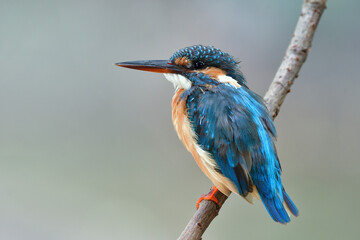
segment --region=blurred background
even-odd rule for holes
[[[168,59],[177,49],[195,44],[213,45],[232,54],[238,59],[251,89],[260,94],[264,95],[283,57],[300,13],[302,0],[254,1],[124,1],[82,1],[78,0],[50,1],[2,0],[0,4],[0,239],[8,240],[33,239],[39,240],[146,239],[176,239],[194,212],[196,201],[200,195],[209,191],[211,183],[202,173],[178,139],[172,125],[170,103],[174,91],[172,85],[161,75],[119,68],[113,64],[120,61],[146,59]],[[252,206],[236,195],[232,195],[206,233],[203,239],[358,239],[360,232],[360,163],[359,159],[360,135],[359,78],[360,54],[359,1],[330,1],[318,27],[310,54],[282,108],[275,122],[278,130],[278,151],[283,169],[283,180],[289,194],[300,209],[300,216],[286,226],[274,223],[260,201]]]

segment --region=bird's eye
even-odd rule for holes
[[[204,68],[205,65],[204,62],[200,61],[198,61],[194,63],[194,68],[196,69],[200,69]]]

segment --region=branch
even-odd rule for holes
[[[267,92],[264,97],[265,102],[269,110],[274,119],[279,112],[281,106],[286,96],[290,91],[290,88],[298,76],[298,74],[307,56],[310,49],[313,37],[321,16],[326,6],[326,0],[305,0],[303,4],[301,13],[296,27],[290,43],[280,66]]]
[[[274,119],[278,114],[281,106],[292,85],[297,77],[300,70],[308,55],[313,37],[321,16],[326,7],[326,0],[304,0],[300,16],[289,46],[286,51],[285,55],[279,68],[267,92],[264,97],[265,102],[268,109]],[[178,239],[179,240],[199,240],[213,219],[217,216],[220,209],[216,204],[211,201],[204,200],[200,204],[199,208],[195,213]],[[227,197],[219,191],[215,195],[221,206],[226,201]]]

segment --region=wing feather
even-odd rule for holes
[[[286,193],[282,185],[281,176],[281,168],[274,143],[276,136],[276,132],[274,124],[261,97],[252,92],[248,89],[243,87],[237,89],[225,84],[221,84],[216,87],[208,88],[202,86],[198,86],[193,89],[187,100],[187,109],[191,125],[196,135],[196,140],[202,149],[209,153],[216,163],[216,170],[232,181],[235,185],[239,194],[250,201],[252,195],[247,194],[254,191],[255,187],[259,195],[270,215],[276,221],[284,224],[291,221],[284,207],[284,202],[294,216],[298,216],[298,211],[295,205]]]
[[[197,136],[198,144],[206,151],[210,153],[215,160],[221,173],[231,180],[236,186],[240,195],[246,196],[248,193],[253,191],[253,183],[250,174],[254,159],[254,156],[261,155],[259,152],[261,141],[258,132],[258,124],[253,120],[255,112],[248,108],[247,104],[253,106],[254,104],[248,102],[252,100],[244,96],[235,89],[225,84],[216,88],[206,89],[199,87],[192,92],[188,99],[187,103],[188,113],[192,127]],[[265,119],[270,135],[275,135],[275,129],[271,120]],[[255,111],[262,112],[266,111],[265,106],[261,103],[256,102],[255,106],[260,107]]]

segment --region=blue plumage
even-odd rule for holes
[[[262,200],[266,208],[274,220],[283,223],[291,221],[283,206],[283,195],[286,194],[283,188],[280,176],[281,170],[274,144],[274,140],[276,132],[272,119],[271,119],[261,98],[246,88],[240,88],[236,89],[226,84],[219,84],[216,88],[212,87],[194,86],[187,98],[188,115],[193,129],[197,136],[197,140],[200,146],[206,151],[210,153],[215,160],[218,166],[217,170],[230,179],[237,187],[239,194],[245,196],[253,191],[253,185],[255,185]],[[297,216],[297,211],[295,206],[291,201],[287,194],[286,196],[293,213]]]
[[[187,111],[191,125],[197,137],[198,144],[213,157],[217,164],[217,170],[232,181],[236,186],[239,194],[245,197],[253,191],[253,185],[257,190],[259,195],[271,217],[276,221],[282,223],[288,223],[290,219],[283,205],[284,201],[293,215],[298,216],[298,210],[283,188],[281,178],[281,168],[274,143],[276,136],[276,131],[273,121],[268,112],[262,98],[247,88],[244,79],[235,66],[236,62],[227,55],[222,54],[210,47],[204,60],[208,66],[224,69],[223,65],[216,65],[212,61],[206,62],[209,57],[209,52],[217,56],[226,56],[225,69],[231,65],[231,76],[235,76],[242,87],[235,88],[229,84],[221,83],[201,72],[189,72],[184,74],[193,84],[191,88],[184,92],[182,97],[187,101]],[[204,47],[197,47],[196,50],[189,48],[176,52],[170,60],[183,56],[194,56],[193,51],[201,52],[193,57],[191,61],[199,61]]]
[[[141,70],[164,73],[167,79],[173,83],[177,91],[174,96],[172,105],[174,125],[179,137],[187,148],[193,155],[200,168],[225,195],[234,190],[251,202],[252,193],[257,192],[269,213],[274,220],[281,223],[288,223],[290,219],[284,205],[288,208],[293,215],[298,216],[298,210],[284,189],[281,178],[281,168],[275,146],[276,130],[272,119],[267,110],[262,98],[250,90],[246,85],[245,79],[239,70],[237,61],[230,55],[216,48],[209,46],[197,45],[181,49],[172,56],[169,61],[165,60],[137,61],[117,63],[118,66]]]

